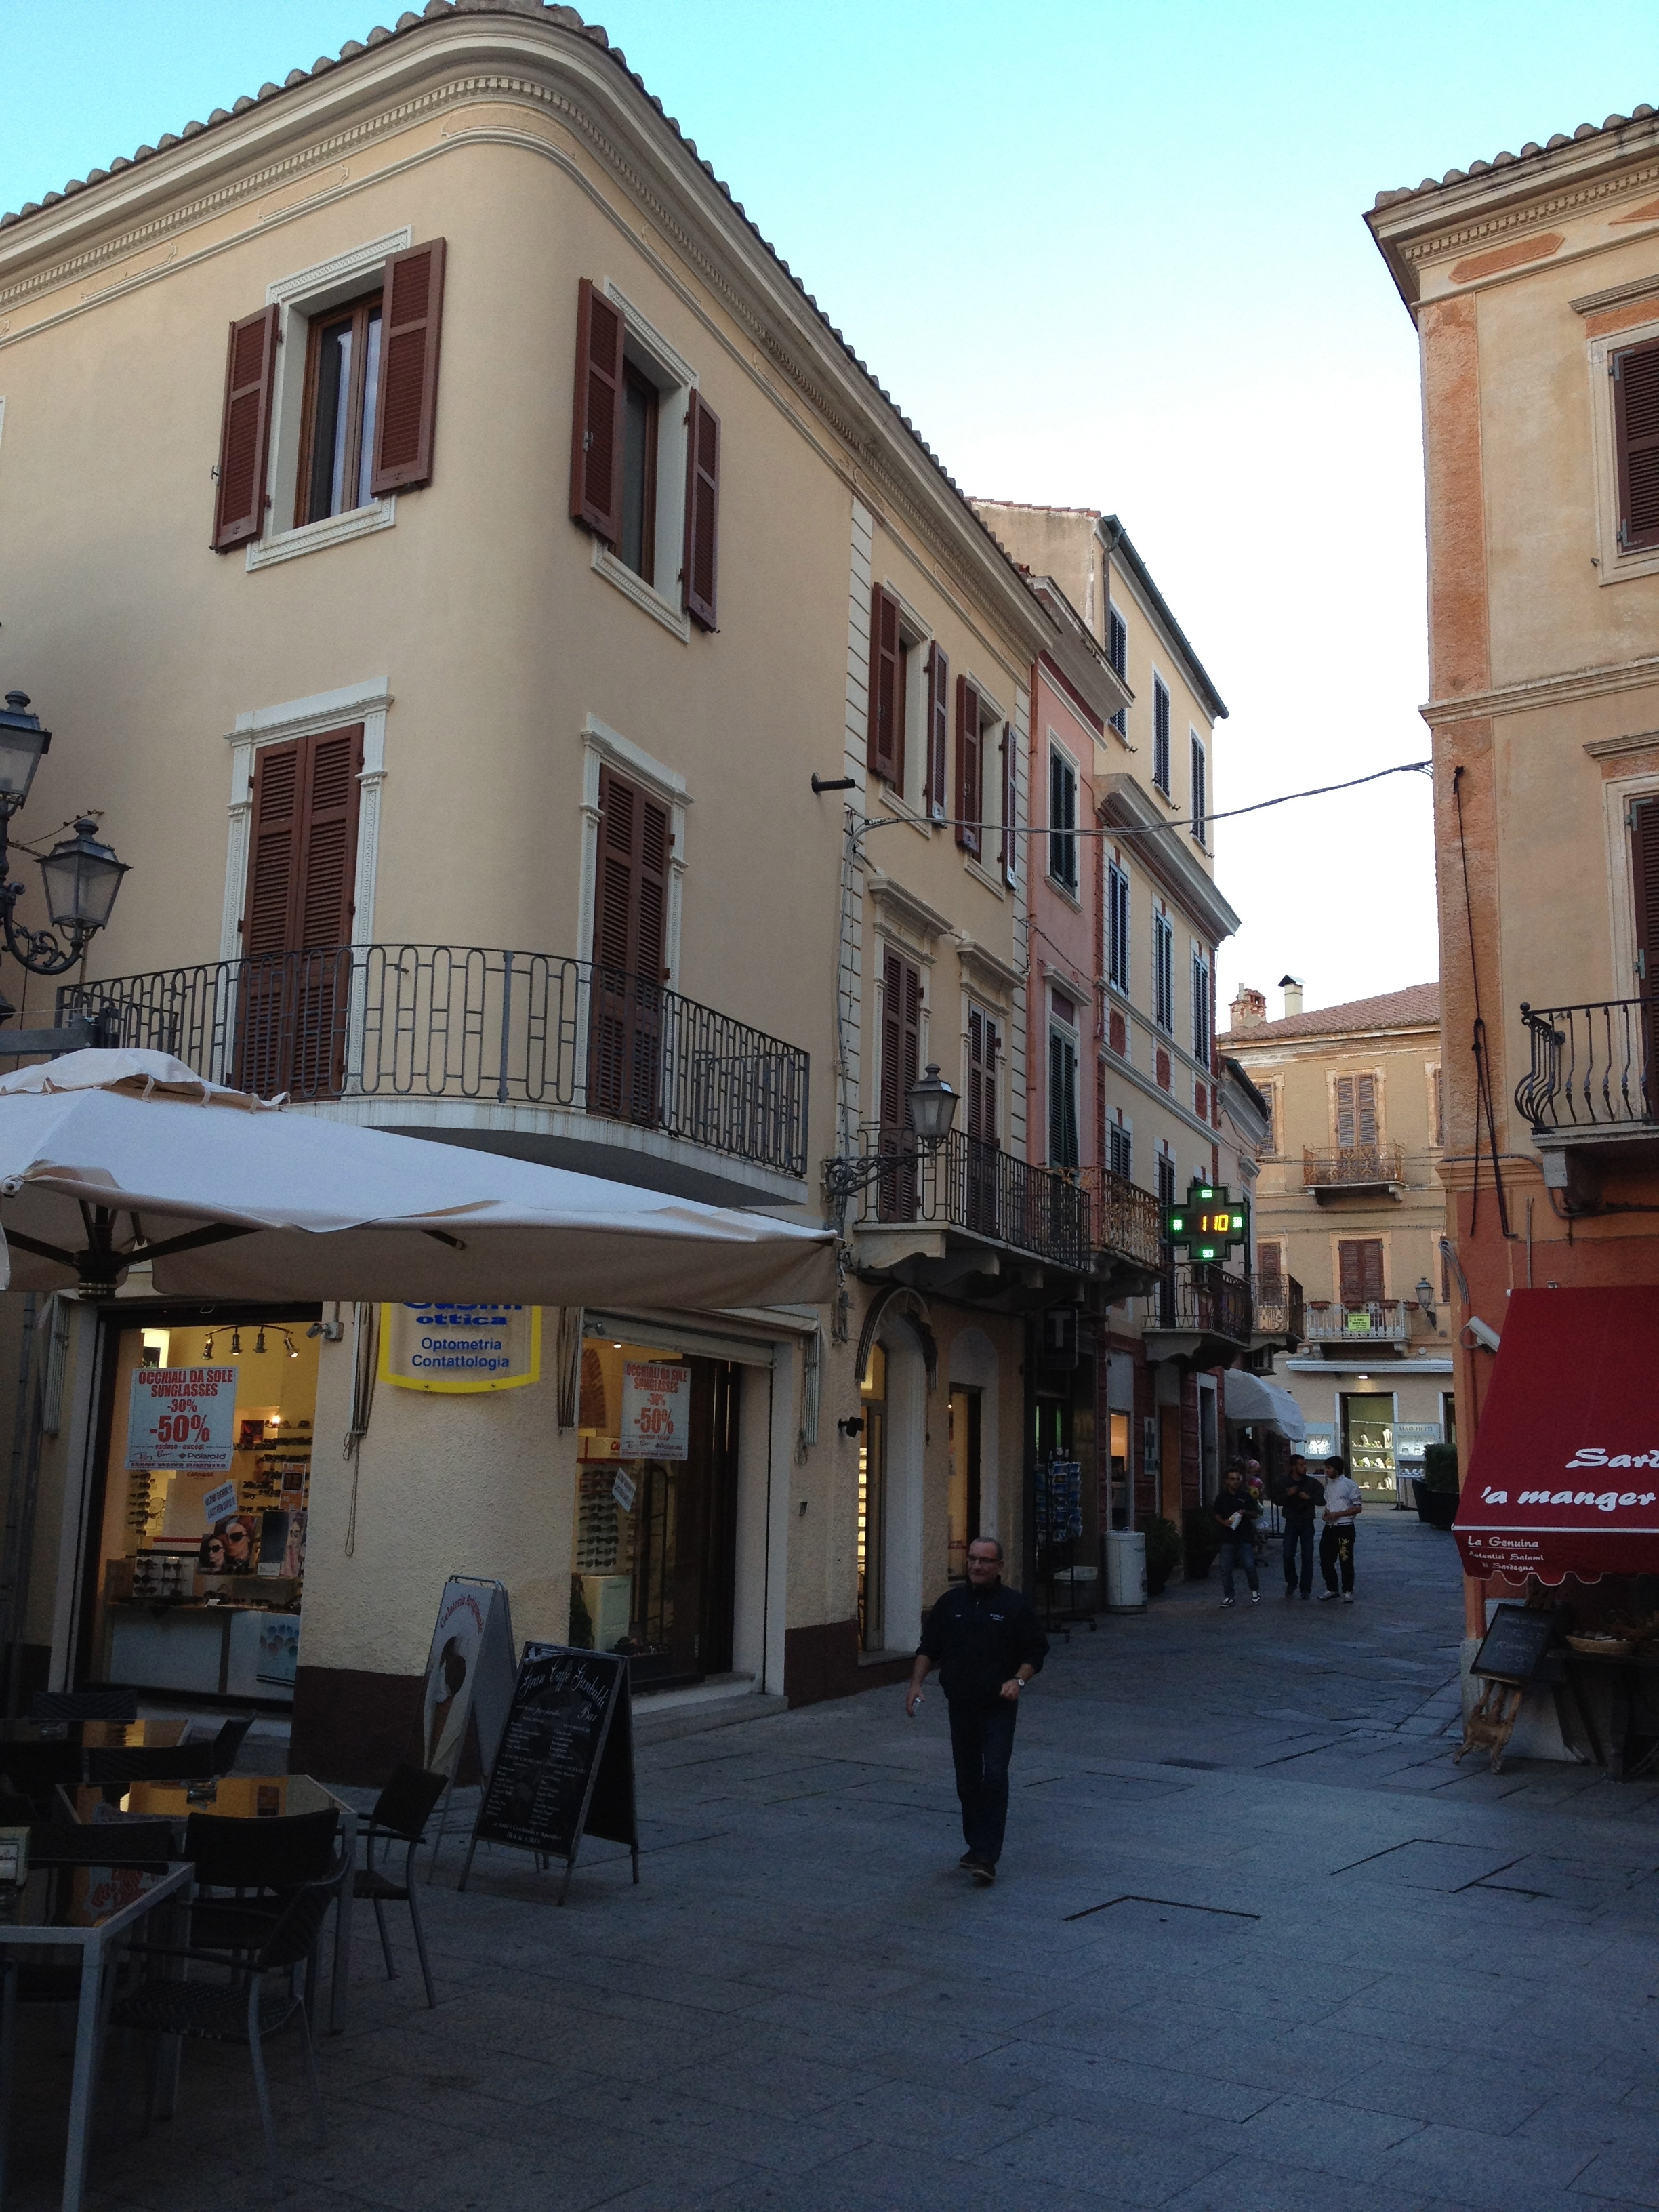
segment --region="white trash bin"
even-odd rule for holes
[[[1105,1534],[1106,1568],[1106,1611],[1115,1614],[1146,1610],[1146,1538],[1143,1530],[1112,1530]]]

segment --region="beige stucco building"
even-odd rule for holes
[[[1309,1456],[1340,1453],[1364,1489],[1380,1503],[1410,1502],[1404,1485],[1420,1469],[1423,1445],[1455,1437],[1449,1275],[1439,1247],[1444,1220],[1438,1170],[1443,1152],[1438,985],[1430,983],[1334,1007],[1303,1011],[1301,985],[1285,977],[1282,1018],[1269,1021],[1262,993],[1246,988],[1235,998],[1220,1048],[1243,1069],[1268,1106],[1270,1130],[1255,1186],[1255,1246],[1259,1295],[1280,1297],[1300,1311],[1299,1348],[1278,1358],[1274,1372],[1303,1408]]]
[[[93,804],[131,873],[75,994],[33,982],[22,1020],[77,1012],[316,1115],[505,1152],[846,1229],[844,1293],[830,1309],[707,1313],[548,1314],[539,1380],[480,1395],[380,1386],[356,1457],[342,1459],[362,1312],[165,1310],[136,1267],[114,1302],[54,1300],[39,1334],[51,1364],[39,1499],[13,1519],[10,1623],[37,1677],[295,1698],[295,1758],[331,1773],[373,1772],[406,1743],[440,1583],[451,1571],[504,1578],[518,1633],[630,1644],[639,1683],[810,1699],[890,1676],[972,1521],[1023,1556],[1023,1366],[1030,1313],[1085,1300],[1092,1268],[1086,1194],[1048,1179],[1026,1116],[1030,673],[1057,623],[876,383],[603,37],[566,9],[461,0],[159,141],[0,225],[0,561],[4,674],[57,732],[21,829]],[[273,1613],[231,1635],[250,1586],[230,1577],[210,1626],[180,1606],[161,1643],[132,1627],[132,1590],[165,1555],[181,1595],[204,1595],[198,1495],[176,1474],[138,1485],[124,1458],[125,1395],[138,1366],[221,1360],[237,1330],[240,1543],[276,1542]],[[906,1090],[934,1061],[964,1103],[944,1150],[830,1199],[824,1164],[906,1148]],[[689,1369],[687,1457],[659,1463],[628,1447],[629,1368]],[[1212,1157],[1183,1005],[1161,1118],[1183,1175]],[[1200,840],[1183,840],[1192,915],[1226,920]],[[639,1475],[638,1510],[614,1502],[617,1462]],[[1137,1097],[1161,1094],[1136,1026]]]

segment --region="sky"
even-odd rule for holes
[[[1093,507],[1120,514],[1231,711],[1214,746],[1211,803],[1218,811],[1427,757],[1420,425],[1414,330],[1361,219],[1376,193],[1659,98],[1659,15],[1632,0],[1395,0],[1386,9],[1269,0],[1249,5],[1087,0],[605,0],[606,30],[969,493]],[[0,0],[0,209],[15,208],[369,31],[372,0]],[[1429,780],[1413,774],[1218,824],[1218,878],[1243,922],[1218,959],[1219,998],[1300,975],[1311,1008],[1407,986],[1437,972]]]

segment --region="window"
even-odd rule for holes
[[[883,986],[879,1078],[880,1148],[884,1154],[902,1149],[902,1132],[910,1125],[908,1092],[921,1072],[922,987],[920,970],[890,945],[882,951]],[[914,1219],[918,1201],[915,1165],[907,1161],[883,1172],[878,1181],[878,1216],[884,1220]]]
[[[315,319],[310,327],[307,356],[305,405],[295,511],[296,526],[315,521],[368,504],[373,475],[383,299],[378,289],[333,315]]]
[[[999,830],[1002,875],[1011,885],[1016,879],[1017,744],[1011,725],[1001,724],[994,707],[965,673],[956,679],[957,764],[954,808],[957,844],[973,859],[985,860],[988,833]]]
[[[1376,1078],[1371,1074],[1337,1076],[1334,1087],[1335,1141],[1338,1150],[1375,1147],[1378,1142],[1378,1119],[1376,1107]]]
[[[1277,1157],[1279,1152],[1279,1085],[1276,1083],[1261,1083],[1257,1085],[1267,1110],[1267,1125],[1264,1150],[1266,1157]]]
[[[1194,1058],[1206,1068],[1210,1064],[1212,1051],[1211,967],[1204,954],[1195,947],[1192,954],[1191,976],[1192,1050]]]
[[[1278,1307],[1284,1304],[1284,1279],[1283,1246],[1279,1241],[1258,1242],[1255,1253],[1256,1293],[1258,1303],[1262,1305]]]
[[[692,371],[620,296],[584,279],[579,286],[570,506],[572,517],[590,531],[615,562],[606,572],[637,597],[626,575],[636,576],[653,596],[641,602],[653,612],[677,597],[683,614],[708,631],[717,629],[716,603],[720,425],[695,383]],[[605,567],[596,548],[595,567]]]
[[[1168,917],[1161,913],[1153,916],[1153,1020],[1164,1031],[1174,1034],[1173,950],[1175,928]]]
[[[1176,1162],[1160,1139],[1160,1147],[1156,1162],[1157,1194],[1161,1206],[1170,1206],[1175,1202],[1176,1193]]]
[[[1191,776],[1190,831],[1194,840],[1202,846],[1207,844],[1207,795],[1206,750],[1196,732],[1190,733]]]
[[[969,1047],[967,1134],[976,1141],[995,1145],[998,1138],[998,1066],[1002,1045],[997,1022],[975,1008],[969,1015]]]
[[[1133,1180],[1132,1157],[1132,1133],[1130,1129],[1118,1122],[1108,1126],[1109,1155],[1108,1164],[1114,1174],[1121,1176],[1127,1182]]]
[[[1079,1163],[1078,1094],[1079,1057],[1075,1007],[1057,993],[1052,995],[1048,1062],[1048,1160],[1051,1166],[1073,1168]]]
[[[1018,760],[1017,740],[1012,722],[1003,722],[1000,741],[1000,755],[1001,768],[1001,795],[1000,801],[1002,871],[1005,883],[1011,888],[1018,884]]]
[[[590,1110],[652,1127],[660,1116],[663,1008],[661,985],[668,980],[665,963],[670,836],[668,809],[638,787],[602,765],[599,783],[600,826],[593,935],[586,1097]]]
[[[1057,884],[1075,896],[1079,884],[1079,856],[1076,834],[1078,776],[1075,766],[1059,750],[1050,750],[1048,868],[1049,876]]]
[[[1127,995],[1130,993],[1130,882],[1127,873],[1115,860],[1108,867],[1108,976],[1112,986]]]
[[[1358,1306],[1381,1299],[1384,1295],[1384,1247],[1382,1239],[1339,1240],[1338,1248],[1340,1298],[1344,1306]]]
[[[946,813],[947,766],[949,720],[949,658],[935,640],[928,650],[927,669],[927,700],[928,758],[925,797],[927,810],[932,820],[943,823]]]
[[[1622,551],[1636,550],[1659,543],[1659,340],[1613,353],[1608,364],[1613,384],[1619,512],[1618,544]]]
[[[1170,791],[1170,696],[1167,687],[1160,678],[1153,676],[1153,746],[1152,778],[1157,787],[1168,797]]]
[[[1445,1143],[1444,1108],[1443,1072],[1437,1066],[1430,1070],[1432,1120],[1432,1141],[1437,1147],[1443,1147]]]
[[[1109,605],[1107,647],[1109,661],[1115,672],[1127,682],[1127,629],[1123,618],[1115,608]],[[1121,708],[1110,718],[1110,726],[1121,736],[1127,734],[1127,709]]]
[[[872,587],[866,765],[870,772],[901,791],[903,784],[906,670],[900,600],[878,582]]]

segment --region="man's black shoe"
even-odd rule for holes
[[[958,1862],[959,1867],[965,1869],[971,1869],[975,1863],[977,1855],[969,1850],[963,1853]]]
[[[961,1863],[981,1886],[988,1886],[994,1882],[996,1876],[994,1865],[988,1860],[977,1854],[970,1853],[964,1857]]]

